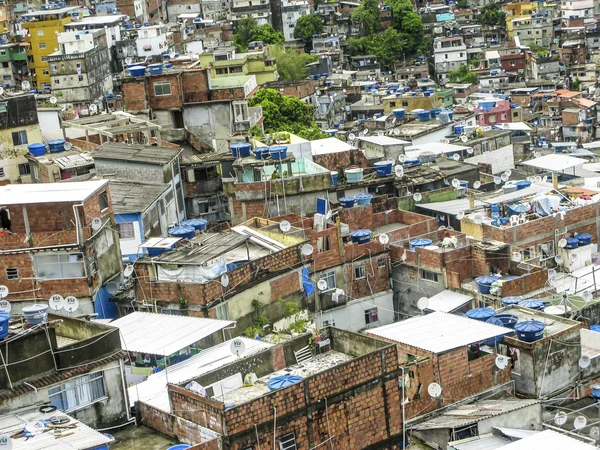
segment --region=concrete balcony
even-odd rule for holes
[[[236,132],[247,131],[253,126],[260,122],[263,117],[262,110],[262,106],[256,107],[248,107],[248,115],[246,118],[236,119],[234,122],[234,127]]]

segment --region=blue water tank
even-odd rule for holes
[[[490,292],[490,288],[492,284],[500,279],[500,277],[492,276],[481,276],[474,279],[480,293],[483,294],[489,294]]]
[[[355,202],[356,201],[354,197],[343,197],[339,199],[339,201],[343,208],[351,208],[354,206]]]
[[[495,310],[492,308],[475,308],[470,310],[466,313],[469,318],[476,320],[485,322],[486,321],[495,315]]]
[[[526,321],[520,322],[515,325],[515,330],[519,339],[525,342],[533,342],[542,339],[544,334],[545,325],[543,322],[535,320]]]
[[[28,149],[31,155],[35,157],[39,157],[44,155],[46,152],[46,145],[42,143],[36,143],[28,145]]]
[[[372,194],[365,193],[355,194],[355,198],[357,205],[367,205],[371,203],[371,200],[373,196]]]
[[[52,140],[48,142],[48,146],[51,153],[57,153],[62,152],[66,149],[64,147],[65,143],[65,139],[58,139],[56,140]]]
[[[3,339],[8,335],[9,329],[10,313],[6,312],[0,312],[0,339]]]
[[[192,239],[195,235],[195,230],[193,227],[185,226],[177,226],[179,227],[175,227],[168,230],[169,235],[175,237],[179,237],[187,239]]]
[[[195,219],[190,219],[185,221],[181,223],[182,226],[195,228],[194,229],[197,231],[205,231],[207,228],[208,221],[204,219],[198,218],[193,218]]]
[[[401,108],[397,108],[392,111],[395,118],[398,119],[404,119],[405,117],[405,109]]]
[[[426,247],[432,245],[433,240],[425,238],[421,238],[419,239],[415,239],[410,241],[410,247],[413,251],[418,247]]]
[[[464,125],[455,125],[454,128],[454,134],[456,135],[460,135],[464,133],[464,129],[465,129]]]
[[[417,117],[418,115],[418,120],[423,122],[431,120],[431,115],[429,111],[427,110],[423,111],[419,111]]]
[[[518,306],[536,310],[542,310],[546,307],[543,301],[531,299],[527,299],[518,303]]]
[[[581,233],[576,236],[579,246],[583,246],[591,244],[592,236],[591,234],[583,233]]]
[[[365,229],[361,229],[350,232],[350,236],[353,243],[363,244],[369,242],[371,238],[371,230]]]
[[[523,298],[519,296],[510,296],[502,298],[502,302],[503,306],[505,306],[516,305],[522,301],[523,301]]]
[[[233,157],[238,158],[243,158],[248,157],[250,156],[250,152],[252,145],[249,143],[235,143],[230,146],[231,153]]]

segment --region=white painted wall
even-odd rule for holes
[[[139,221],[133,221],[134,231],[135,239],[120,239],[120,247],[122,255],[137,254],[141,251],[140,246],[142,242],[140,231],[140,225]]]
[[[42,133],[49,132],[57,131],[61,131],[59,116],[60,108],[52,108],[50,109],[38,109],[37,112],[39,123],[40,129]]]
[[[492,173],[495,174],[503,172],[507,170],[515,168],[513,149],[512,144],[493,151],[488,152],[465,159],[465,162],[476,165],[481,162],[492,165]]]

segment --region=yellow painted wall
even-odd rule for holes
[[[25,130],[27,135],[28,144],[43,142],[39,124],[0,130],[0,142],[3,143],[5,151],[5,158],[0,161],[0,167],[4,167],[5,177],[0,179],[1,182],[7,179],[14,183],[19,179],[19,172],[18,165],[28,162],[24,155],[28,152],[27,144],[15,147],[11,144],[13,143],[12,134],[13,132]],[[15,155],[12,150],[17,150]]]
[[[423,96],[411,97],[392,97],[383,99],[384,111],[385,114],[391,114],[394,109],[401,108],[405,109],[408,112],[417,109],[423,109],[427,110],[439,107],[443,104],[436,93],[428,97]],[[403,102],[407,102],[407,106],[403,105]]]

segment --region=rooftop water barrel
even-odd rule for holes
[[[480,293],[483,294],[489,294],[490,292],[490,288],[492,284],[500,279],[500,277],[492,276],[481,276],[474,279]]]
[[[264,146],[266,147],[258,147],[253,149],[253,152],[256,159],[260,160],[264,159],[268,159],[269,155],[269,147]]]
[[[171,236],[175,237],[179,237],[187,239],[192,239],[195,235],[195,230],[193,227],[187,226],[177,226],[179,227],[174,227],[168,230],[168,234]]]
[[[576,237],[578,241],[579,246],[583,246],[591,244],[591,240],[592,238],[591,234],[583,233],[582,234],[578,234]]]
[[[230,148],[232,156],[236,158],[243,158],[248,157],[250,156],[251,144],[241,142],[243,143],[236,143],[231,145]]]
[[[503,306],[518,305],[519,302],[523,301],[523,298],[519,296],[510,296],[502,298],[502,304]]]
[[[371,230],[365,229],[361,229],[350,232],[350,236],[353,243],[363,244],[369,242],[371,238]]]
[[[278,160],[285,159],[287,156],[287,146],[273,146],[269,148],[269,152],[271,159]]]
[[[423,122],[431,120],[431,116],[430,111],[426,110],[424,111],[420,111],[418,114],[418,120]]]
[[[40,324],[45,322],[47,318],[48,305],[38,304],[32,304],[21,309],[23,313],[26,321],[29,325],[33,325]]]
[[[519,308],[520,307],[525,307],[530,309],[539,310],[543,310],[545,306],[544,302],[539,300],[530,299],[526,299],[518,303]]]
[[[475,308],[466,312],[467,316],[472,319],[484,322],[486,321],[495,315],[495,310],[492,308]]]
[[[598,402],[600,399],[600,384],[593,384],[590,386],[591,390],[591,394],[595,401],[596,402]]]
[[[58,139],[56,140],[52,140],[48,142],[48,146],[50,151],[50,153],[57,153],[62,152],[66,149],[64,147],[65,143],[65,139]]]
[[[567,245],[564,247],[568,249],[573,249],[578,248],[579,244],[579,240],[576,238],[568,238],[567,241]]]
[[[432,245],[433,240],[424,238],[419,238],[421,239],[415,239],[410,241],[410,246],[411,250],[415,251],[415,248],[422,247],[426,247]]]
[[[337,171],[332,171],[330,172],[331,176],[331,180],[332,186],[337,186],[338,182],[338,179],[339,175]]]
[[[430,110],[431,118],[433,119],[438,117],[441,111],[441,108],[433,108],[431,109]]]
[[[454,128],[454,134],[458,136],[464,133],[464,125],[455,125]]]
[[[149,27],[151,24],[149,22],[145,22],[144,25],[145,27]]]
[[[139,29],[140,28],[143,26],[140,24],[135,24],[135,28]]]
[[[298,383],[303,380],[301,376],[293,375],[282,375],[273,378],[269,380],[267,384],[270,390],[283,389]]]
[[[530,186],[532,184],[531,181],[525,180],[520,180],[515,183],[517,187],[518,190],[520,190]]]
[[[179,445],[172,446],[167,449],[168,450],[186,450],[190,448],[191,446],[187,444],[177,444]]]
[[[485,344],[493,348],[495,344],[502,342],[503,336],[504,335],[500,335],[486,340]],[[504,326],[502,321],[493,315],[484,322],[501,327],[503,327]]]
[[[8,334],[9,333],[9,329],[10,313],[6,312],[0,312],[0,339],[4,339]]]
[[[420,165],[420,161],[419,158],[415,158],[417,159],[406,159],[403,163],[403,165],[408,166],[413,166]]]
[[[347,169],[344,171],[346,178],[347,183],[358,183],[363,181],[363,169],[361,168],[354,168],[352,169]]]
[[[125,29],[129,29],[133,26],[131,24],[127,23],[124,25]]]
[[[533,342],[542,339],[544,334],[545,325],[543,322],[535,320],[529,320],[527,321],[518,322],[515,326],[515,330],[519,339],[520,340],[526,342]]]
[[[190,219],[185,221],[181,223],[182,226],[191,227],[195,229],[197,231],[205,231],[207,228],[208,221],[204,219],[198,218],[193,218],[195,219]]]
[[[44,155],[46,152],[46,145],[42,143],[36,143],[28,145],[28,149],[31,155],[35,157],[39,157]]]
[[[158,256],[164,253],[173,249],[174,247],[174,243],[173,245],[167,248],[163,247],[146,247],[149,256],[153,257]]]
[[[357,205],[367,205],[371,203],[371,198],[372,200],[373,195],[366,193],[355,194],[355,198]]]
[[[131,76],[136,77],[145,75],[146,68],[143,66],[131,66],[133,67],[128,67],[128,70]]]
[[[391,175],[392,173],[393,162],[391,160],[388,160],[384,161],[375,162],[374,167],[376,168],[376,172],[378,176],[382,177]]]
[[[150,64],[148,67],[150,74],[157,75],[161,75],[163,72],[163,65],[159,63],[160,64]]]
[[[398,119],[404,119],[405,117],[405,109],[401,108],[397,108],[392,111],[395,118]]]
[[[504,327],[514,329],[515,326],[518,321],[518,316],[511,314],[499,314],[495,316],[494,317],[501,321]]]
[[[339,201],[343,208],[351,208],[354,206],[355,202],[356,201],[354,197],[343,197],[339,199]]]

